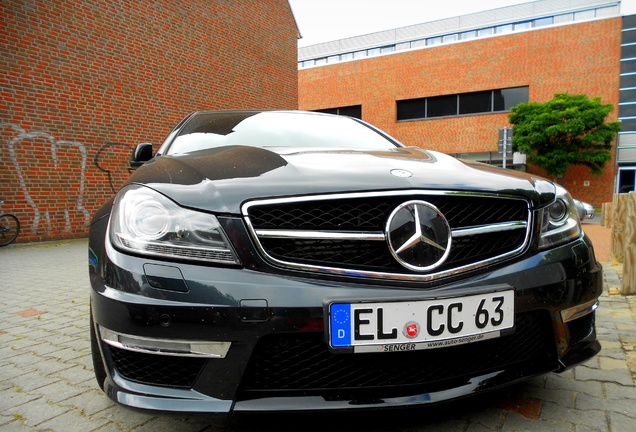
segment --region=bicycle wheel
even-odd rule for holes
[[[9,213],[0,215],[0,246],[5,246],[13,242],[17,237],[19,233],[20,229],[20,224],[18,218],[15,216]]]

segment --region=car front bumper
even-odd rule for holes
[[[504,386],[541,374],[568,369],[594,356],[601,349],[595,335],[594,310],[602,290],[602,268],[595,258],[590,240],[584,236],[573,242],[461,279],[427,288],[384,286],[377,281],[367,284],[353,283],[345,279],[313,279],[301,274],[270,273],[247,268],[226,268],[166,262],[123,254],[104,243],[103,236],[90,235],[91,308],[107,375],[104,391],[112,399],[126,406],[163,411],[197,412],[350,409],[424,405],[461,397]],[[325,303],[338,299],[424,299],[442,295],[460,296],[502,285],[515,289],[515,333],[498,338],[464,345],[409,352],[342,354],[330,352],[325,341]]]

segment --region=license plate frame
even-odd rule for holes
[[[332,300],[325,304],[326,329],[329,349],[333,352],[392,352],[439,348],[460,345],[495,338],[514,331],[515,310],[514,299],[514,288],[509,286],[499,286],[477,292],[463,293],[461,295],[411,299],[364,299]]]

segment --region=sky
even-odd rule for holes
[[[302,37],[298,42],[299,47],[400,27],[502,7],[531,2],[533,0],[288,0],[293,12]],[[636,14],[636,0],[622,0],[621,12],[625,15]]]

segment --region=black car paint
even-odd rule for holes
[[[549,187],[537,192],[537,183],[545,180],[479,164],[463,163],[445,155],[415,148],[401,147],[388,151],[273,151],[251,147],[237,146],[198,151],[186,156],[158,156],[138,169],[127,182],[144,184],[188,208],[215,213],[238,253],[242,265],[222,267],[194,264],[181,260],[166,261],[122,253],[108,243],[106,231],[112,200],[96,213],[91,225],[89,244],[91,252],[91,306],[95,322],[112,330],[148,337],[181,339],[185,335],[199,334],[202,339],[236,341],[226,359],[209,361],[192,390],[163,388],[159,391],[124,379],[114,373],[108,357],[103,356],[109,373],[105,385],[106,394],[123,404],[149,409],[193,411],[267,410],[272,402],[281,410],[372,408],[382,406],[426,404],[494,388],[537,374],[568,369],[601,350],[593,335],[570,347],[565,325],[553,319],[552,323],[556,344],[555,362],[548,368],[520,372],[513,368],[471,378],[471,389],[457,390],[467,383],[455,380],[438,384],[425,393],[379,401],[364,400],[318,401],[313,397],[249,399],[238,400],[241,378],[255,344],[265,334],[325,331],[324,308],[328,301],[345,298],[399,300],[463,295],[503,284],[515,288],[515,313],[542,309],[555,317],[560,310],[597,299],[602,290],[602,268],[594,257],[592,245],[586,236],[544,252],[531,245],[522,256],[485,268],[431,282],[387,282],[332,275],[319,275],[274,267],[257,253],[239,210],[243,203],[253,198],[338,193],[345,191],[374,191],[412,189],[424,184],[428,190],[478,191],[523,196],[534,209],[545,205],[555,197]],[[414,175],[408,179],[391,176],[390,169],[406,169]],[[215,361],[222,361],[231,366],[222,369],[215,367]],[[330,175],[324,176],[323,167],[328,165]]]

